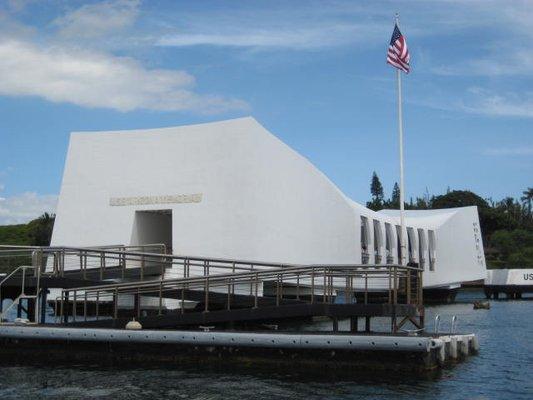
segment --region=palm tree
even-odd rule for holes
[[[46,212],[39,217],[28,224],[28,235],[31,241],[31,245],[38,246],[49,246],[50,244],[53,227],[55,219],[55,215]]]
[[[531,215],[532,210],[533,194],[533,187],[529,187],[527,190],[523,191],[523,195],[521,198],[525,206],[527,204],[528,215]]]

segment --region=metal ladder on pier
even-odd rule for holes
[[[441,317],[439,313],[435,316],[434,325],[434,334],[437,335],[441,333],[440,330]],[[449,333],[454,334],[456,333],[458,320],[456,315],[453,315],[451,319],[450,329]]]

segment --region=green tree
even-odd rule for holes
[[[521,199],[523,203],[527,208],[527,213],[530,217],[532,212],[533,194],[533,188],[529,187],[527,190],[523,191],[523,195]]]
[[[533,247],[533,231],[524,229],[516,229],[511,232],[511,234],[512,238],[519,248],[522,249],[528,247]]]
[[[50,244],[55,218],[55,215],[47,213],[45,213],[38,218],[32,221],[28,225],[28,235],[31,241],[31,245],[38,246],[49,246]]]
[[[0,226],[0,244],[7,245],[34,246],[49,246],[55,217],[56,216],[46,213],[38,218],[26,224]],[[0,273],[6,273],[11,271],[20,265],[28,265],[32,261],[26,257],[2,257],[0,260]]]
[[[370,202],[367,202],[367,207],[373,210],[379,210],[383,208],[384,204],[384,196],[383,187],[378,176],[376,172],[374,171],[372,176],[370,188],[372,199]]]
[[[371,183],[371,193],[374,201],[383,202],[384,196],[383,187],[378,176],[376,172],[374,170]]]
[[[516,246],[512,236],[510,232],[506,230],[498,230],[491,235],[491,244],[498,252],[502,257],[506,258],[515,250]]]
[[[396,209],[400,207],[400,190],[399,186],[397,182],[395,182],[392,192],[390,202],[390,207]]]
[[[487,201],[471,191],[461,190],[454,190],[442,195],[436,196],[431,200],[431,209],[453,208],[471,206],[477,206],[480,219],[481,230],[483,238],[485,244],[489,243],[489,239],[492,233],[499,229],[505,229],[509,228],[508,220],[506,219],[505,215],[491,207]]]
[[[524,214],[522,205],[517,201],[511,197],[506,197],[501,201],[496,203],[495,208],[500,215],[502,221],[504,225],[503,228],[511,230],[518,228],[524,217],[526,217]]]
[[[533,266],[533,260],[526,255],[525,253],[521,252],[514,252],[508,256],[508,258],[505,264],[506,267],[515,267],[522,268],[529,267]]]
[[[27,224],[20,224],[16,225],[10,225],[0,226],[0,244],[5,245],[30,245],[30,239],[28,235],[28,228]]]
[[[432,204],[432,208],[436,209],[443,208],[450,208],[472,206],[476,206],[479,208],[488,208],[489,206],[488,202],[479,196],[472,192],[468,191],[454,190],[455,191],[450,191],[443,195],[437,196],[433,199]]]

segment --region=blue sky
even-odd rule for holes
[[[374,169],[380,176],[388,196],[398,175],[395,71],[384,62],[392,29],[394,12],[400,12],[401,28],[410,49],[412,72],[403,79],[406,170],[406,199],[425,193],[438,194],[448,189],[467,189],[496,200],[509,195],[518,197],[533,181],[533,1],[258,1],[56,1],[8,0],[0,2],[0,223],[24,222],[56,206],[70,131],[148,128],[206,122],[250,115],[317,166],[349,196],[363,204],[369,197],[369,180]]]

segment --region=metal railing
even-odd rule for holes
[[[24,246],[12,246],[0,245],[0,261],[15,268],[21,265],[31,265],[35,268],[35,277],[38,271],[50,275],[64,277],[65,273],[84,272],[91,271],[100,270],[105,276],[105,270],[118,267],[127,268],[126,260],[136,261],[141,264],[144,258],[139,254],[150,254],[152,258],[159,257],[166,254],[166,246],[162,244],[148,244],[150,245],[128,246],[118,245],[94,247],[46,247]]]
[[[453,334],[455,334],[457,329],[457,316],[453,314],[451,322],[451,327],[450,332]]]
[[[440,316],[438,313],[435,317],[434,324],[434,333],[437,334],[439,333],[440,327]]]
[[[77,321],[81,317],[83,321],[87,321],[88,315],[87,311],[89,302],[94,305],[96,312],[94,316],[97,320],[102,317],[117,319],[119,315],[119,299],[130,296],[130,300],[137,296],[133,317],[140,317],[142,308],[140,297],[145,296],[157,300],[157,315],[163,314],[163,302],[168,299],[178,300],[178,313],[186,313],[185,303],[190,300],[190,294],[194,292],[196,300],[201,295],[203,312],[211,311],[212,297],[216,296],[216,309],[220,309],[221,295],[224,299],[224,309],[229,310],[233,308],[236,294],[244,295],[248,301],[247,305],[239,304],[239,308],[258,308],[262,299],[272,299],[271,306],[280,306],[287,300],[313,304],[318,303],[333,303],[335,299],[344,297],[344,304],[353,303],[356,293],[362,294],[362,302],[367,305],[373,300],[369,298],[374,292],[369,287],[369,282],[381,281],[387,297],[377,302],[395,305],[401,304],[422,305],[422,291],[417,289],[417,293],[413,298],[409,283],[413,274],[422,274],[418,268],[408,266],[390,265],[337,265],[317,266],[286,266],[252,271],[210,274],[206,268],[204,275],[139,282],[129,282],[64,289],[56,302],[56,311],[59,307],[59,314],[62,321]],[[271,297],[263,295],[264,283],[271,283],[274,289]],[[110,315],[102,315],[100,305],[107,302]],[[81,304],[83,315],[77,316]],[[393,330],[399,328],[394,319]]]
[[[434,334],[437,335],[441,333],[440,327],[441,323],[441,316],[438,314],[435,315],[434,324]],[[456,333],[458,320],[456,315],[452,315],[451,320],[449,333],[453,335],[454,334]]]
[[[88,305],[95,305],[96,318],[101,317],[99,305],[106,303],[111,305],[111,318],[118,317],[119,296],[150,297],[156,300],[158,314],[163,313],[163,303],[168,299],[178,300],[180,312],[184,313],[188,292],[203,293],[203,312],[210,312],[214,297],[225,293],[227,300],[224,308],[231,310],[234,306],[234,295],[245,295],[251,300],[250,307],[257,307],[263,298],[275,299],[274,305],[278,306],[286,300],[291,299],[313,304],[317,302],[330,303],[343,297],[345,303],[351,303],[358,296],[358,301],[367,304],[380,292],[380,303],[415,305],[422,309],[422,270],[418,267],[399,265],[304,265],[250,261],[166,254],[165,245],[155,244],[142,246],[70,247],[36,247],[0,246],[0,259],[18,257],[30,260],[36,277],[70,277],[90,281],[82,287],[62,290],[60,298],[56,300],[56,310],[63,321],[78,319],[78,304],[82,304],[84,320],[88,315]],[[135,312],[138,316],[142,306],[139,301]],[[393,320],[394,329],[400,328],[406,320],[397,325]],[[69,303],[73,312],[69,316]],[[35,298],[36,309],[40,309]],[[116,281],[103,284],[111,279]]]
[[[261,262],[167,254],[165,246],[161,244],[138,246],[114,246],[77,248],[79,247],[36,247],[14,246],[0,246],[0,259],[22,258],[26,263],[38,268],[43,273],[50,276],[63,277],[73,274],[78,274],[81,278],[87,279],[91,273],[93,280],[101,280],[117,278],[127,278],[127,272],[137,270],[139,275],[134,278],[143,281],[156,275],[168,277],[186,277],[200,275],[209,275],[211,271],[230,272],[250,271],[267,268],[279,268],[296,265],[290,264]]]
[[[26,293],[26,280],[27,276],[26,271],[29,270],[35,270],[34,266],[20,266],[14,270],[5,277],[0,282],[0,323],[3,321],[4,317],[14,306],[18,306],[22,299],[37,299],[40,289],[40,274],[41,273],[37,272],[37,278],[34,295],[30,295]],[[21,280],[20,293],[7,308],[5,311],[3,307],[2,286],[11,279],[15,277],[19,272],[21,275]],[[39,310],[35,309],[35,319],[37,322]]]

